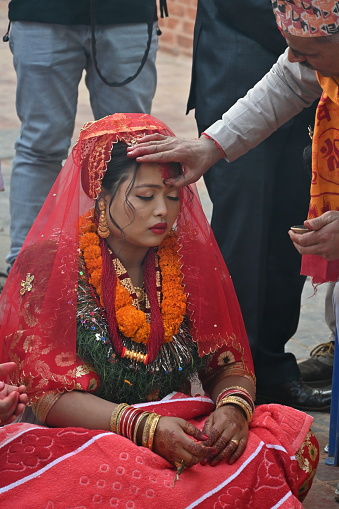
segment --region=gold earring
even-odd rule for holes
[[[106,205],[104,201],[105,200],[100,200],[98,204],[100,212],[99,222],[97,230],[98,234],[101,238],[107,238],[110,234],[106,218]]]

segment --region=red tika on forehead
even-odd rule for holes
[[[282,32],[287,32],[293,36],[306,37],[315,37],[332,35],[338,32],[339,28],[339,1],[329,0],[272,0],[272,4],[277,24]]]
[[[160,165],[160,169],[161,175],[164,181],[165,180],[171,177],[171,168],[170,164],[169,164],[164,163]]]

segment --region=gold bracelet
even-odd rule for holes
[[[217,408],[218,408],[224,404],[226,404],[230,402],[238,403],[240,405],[246,407],[249,413],[252,413],[252,411],[251,407],[247,401],[243,398],[241,396],[235,395],[231,395],[222,399],[217,406]]]
[[[147,444],[147,446],[151,451],[153,447],[153,443],[156,430],[158,423],[161,417],[161,415],[157,415],[157,413],[151,424]]]
[[[138,418],[136,423],[135,426],[133,437],[133,441],[137,446],[137,435],[138,429],[141,423],[144,418],[144,417],[149,415],[149,412],[143,412]]]
[[[243,399],[239,397],[235,396],[228,396],[220,401],[217,406],[216,408],[220,408],[222,406],[226,404],[234,404],[241,407],[246,415],[246,419],[248,423],[252,420],[252,412],[249,404]]]
[[[127,403],[121,403],[115,407],[111,415],[109,426],[110,431],[114,433],[117,433],[117,420],[119,415],[122,411],[125,408],[129,406]]]
[[[31,406],[34,414],[41,423],[45,424],[46,419],[49,412],[53,406],[64,393],[56,392],[52,391],[44,394],[39,400],[31,402]]]
[[[151,413],[147,418],[147,419],[144,426],[142,437],[142,446],[147,447],[148,439],[150,428],[154,418],[157,414],[155,413]]]
[[[243,411],[244,412],[247,423],[249,423],[252,419],[252,415],[251,413],[245,405],[243,401],[240,401],[236,399],[230,400],[232,399],[227,399],[224,404],[235,404],[235,405],[240,407]]]
[[[252,398],[248,390],[243,387],[239,386],[231,386],[221,390],[216,399],[216,402],[218,402],[218,400],[224,392],[235,389],[242,391],[248,395],[251,400]]]

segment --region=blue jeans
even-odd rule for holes
[[[15,155],[10,182],[11,248],[6,260],[9,264],[13,263],[39,211],[62,166],[62,161],[67,157],[73,133],[77,107],[78,87],[84,70],[86,71],[85,82],[89,92],[91,106],[95,120],[117,112],[150,112],[157,79],[155,62],[158,44],[155,24],[150,52],[144,68],[136,79],[124,87],[112,88],[102,82],[95,69],[92,57],[90,27],[83,25],[64,25],[21,22],[13,22],[10,35],[10,45],[17,77],[16,106],[21,125],[21,131],[15,146]],[[98,67],[108,81],[121,81],[134,74],[140,64],[147,42],[147,24],[129,24],[96,26],[96,43]]]

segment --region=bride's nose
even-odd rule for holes
[[[160,197],[156,200],[155,205],[154,212],[153,212],[155,216],[160,217],[165,217],[167,214],[167,206],[166,201],[162,196],[160,199]]]

